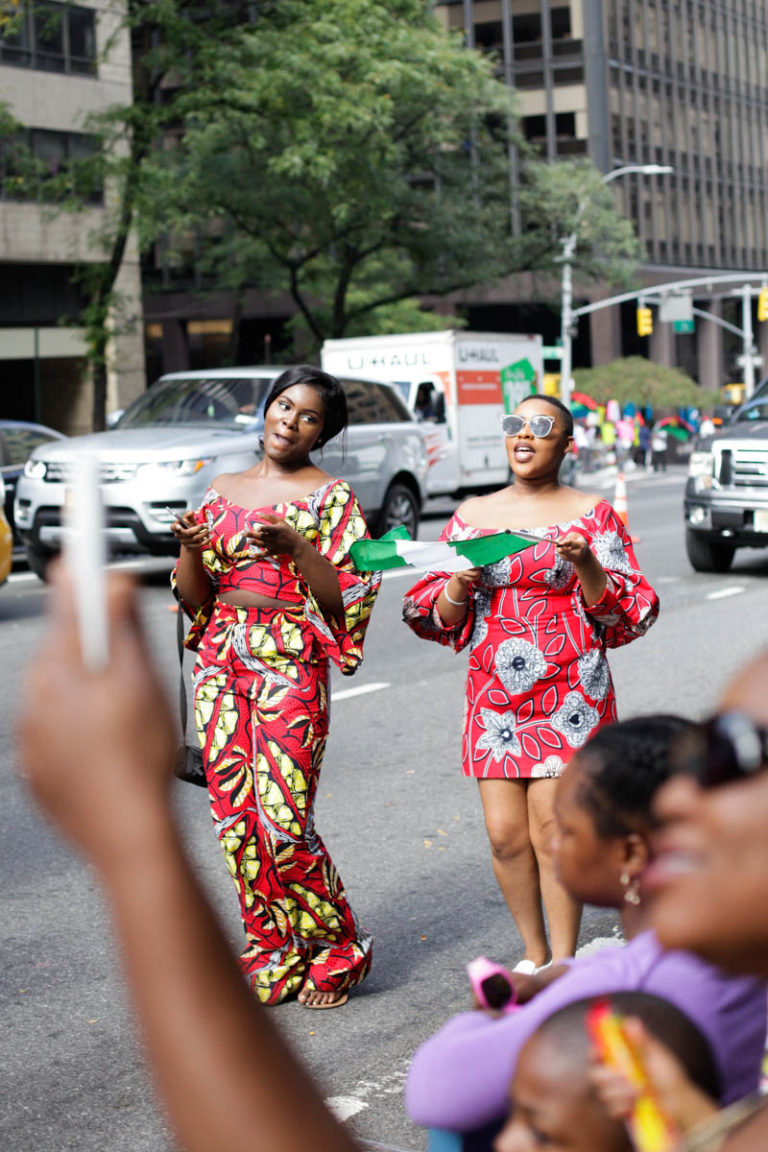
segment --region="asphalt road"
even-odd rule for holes
[[[399,622],[401,598],[409,579],[394,573],[385,579],[368,637],[366,662],[353,680],[336,679],[333,719],[318,807],[318,825],[340,869],[355,909],[376,938],[373,971],[368,981],[339,1012],[311,1013],[293,1003],[274,1010],[272,1015],[321,1080],[325,1094],[369,1147],[421,1152],[425,1135],[410,1125],[402,1108],[402,1086],[412,1050],[450,1015],[469,1006],[464,964],[480,952],[510,962],[520,957],[519,940],[493,881],[476,790],[458,771],[464,658],[418,640]],[[36,815],[15,773],[14,724],[27,661],[42,632],[45,591],[34,578],[19,571],[0,592],[0,641],[4,689],[0,703],[0,998],[2,1002],[0,1146],[5,1152],[166,1152],[172,1145],[153,1100],[132,1026],[108,919],[93,876]],[[697,716],[712,708],[727,677],[768,640],[768,553],[740,552],[728,575],[695,575],[685,560],[681,511],[682,473],[629,479],[629,515],[641,563],[662,597],[661,619],[645,639],[611,655],[622,716],[660,708]],[[235,898],[212,832],[203,792],[177,784],[178,812],[195,866],[211,894],[234,946],[240,935]],[[171,693],[176,687],[174,624],[164,565],[146,565],[142,600],[146,623]],[[613,934],[614,915],[588,908],[581,943]],[[452,505],[433,506],[420,535],[435,539]],[[293,1109],[300,1123],[301,1102],[289,1099],[274,1105]],[[243,1101],[243,1123],[259,1124]],[[610,498],[614,484],[606,479],[599,491]],[[172,962],[183,964],[184,941]]]

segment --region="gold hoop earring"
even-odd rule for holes
[[[630,878],[628,872],[624,871],[620,877],[620,882],[624,890],[624,901],[636,907],[641,903],[641,898],[638,891],[639,881],[637,878]]]

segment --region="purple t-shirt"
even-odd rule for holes
[[[766,1040],[766,988],[760,981],[731,976],[686,951],[663,951],[652,931],[645,931],[622,947],[609,947],[573,961],[569,971],[517,1010],[497,1018],[479,1010],[456,1016],[416,1051],[406,1087],[406,1107],[413,1121],[423,1126],[466,1132],[494,1121],[506,1112],[510,1086],[520,1049],[541,1023],[560,1008],[582,999],[612,992],[641,991],[664,998],[681,1010],[708,1039],[723,1089],[720,1101],[725,1105],[756,1089]]]

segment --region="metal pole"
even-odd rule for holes
[[[751,306],[752,300],[752,289],[746,284],[741,291],[742,299],[742,318],[743,340],[745,399],[749,399],[754,392],[755,380],[753,354],[754,354],[753,341],[752,310]]]
[[[516,236],[520,234],[521,226],[519,199],[519,181],[517,148],[513,142],[515,127],[514,117],[510,115],[507,120],[507,143],[510,195],[510,221],[512,234]],[[510,90],[514,88],[514,48],[512,18],[510,4],[512,0],[502,0],[503,69],[505,83]]]
[[[574,321],[584,310],[573,311],[572,286],[572,264],[578,241],[578,231],[581,217],[589,201],[587,197],[579,203],[575,214],[573,230],[569,236],[561,240],[563,248],[561,290],[561,332],[562,352],[560,386],[561,399],[564,404],[570,405],[572,386],[571,372],[572,352],[571,332]],[[671,173],[673,169],[667,166],[651,164],[647,165],[627,165],[612,170],[602,176],[602,184],[608,184],[618,177],[629,174],[658,175]]]
[[[38,423],[42,423],[41,382],[40,360],[39,337],[39,329],[35,326],[33,340],[33,352],[34,356],[33,367],[33,389],[35,420]]]
[[[577,239],[575,231],[563,243],[561,294],[561,337],[562,351],[560,375],[560,393],[562,403],[570,407],[572,388],[571,374],[572,356],[571,330],[573,322],[572,309],[572,261]]]

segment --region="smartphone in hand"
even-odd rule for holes
[[[89,671],[96,672],[105,667],[109,657],[106,586],[106,567],[107,555],[104,508],[101,494],[99,460],[97,456],[83,452],[74,460],[72,480],[68,489],[65,516],[64,558],[72,578],[83,662]]]
[[[467,965],[467,971],[475,998],[482,1007],[496,1011],[508,1010],[516,1005],[517,994],[511,973],[501,965],[481,956],[476,958]]]

